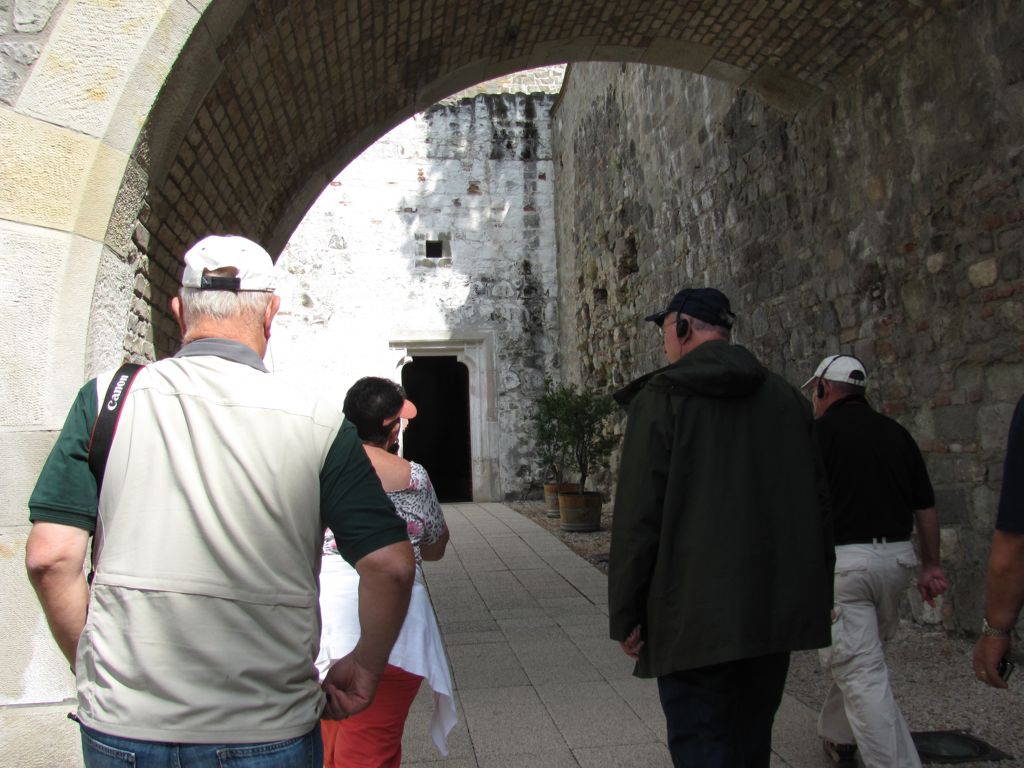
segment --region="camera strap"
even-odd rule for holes
[[[114,374],[101,404],[93,427],[88,449],[88,463],[97,483],[97,496],[101,487],[109,453],[129,387],[137,374],[145,366],[126,362]]]
[[[88,448],[88,465],[97,482],[97,500],[101,489],[104,473],[112,442],[128,391],[134,378],[144,366],[125,362],[113,375],[104,398],[101,403],[93,426]],[[96,548],[94,544],[91,564],[86,582],[91,586],[95,573]],[[97,518],[97,527],[101,524]]]

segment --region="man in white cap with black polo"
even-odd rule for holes
[[[939,559],[939,526],[932,487],[920,450],[908,431],[894,420],[872,409],[865,397],[867,378],[865,366],[855,356],[842,354],[825,357],[803,388],[811,388],[818,440],[831,492],[836,556],[831,647],[820,652],[823,663],[834,679],[819,717],[818,728],[826,752],[836,765],[854,767],[857,748],[866,768],[904,768],[921,766],[907,723],[893,698],[882,644],[898,626],[898,608],[915,567],[918,571],[917,586],[923,600],[930,604],[949,587]],[[909,538],[916,522],[921,563]]]
[[[175,356],[143,367],[132,382],[120,371],[99,376],[82,387],[32,494],[26,565],[56,641],[75,672],[85,766],[120,764],[201,766],[214,765],[306,767],[322,765],[319,717],[341,719],[368,705],[406,612],[415,564],[404,524],[395,514],[353,428],[334,405],[299,391],[268,374],[262,360],[278,306],[272,260],[262,247],[242,237],[210,236],[186,252],[181,292],[170,303],[185,344]],[[361,639],[351,654],[335,664],[320,687],[314,666],[320,630],[317,578],[324,527],[333,530],[340,552],[359,571]],[[108,440],[97,439],[106,432],[106,411],[119,413]],[[93,577],[87,580],[83,569],[91,536]],[[94,462],[107,444],[105,470]]]

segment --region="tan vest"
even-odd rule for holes
[[[320,630],[316,588],[322,535],[319,474],[343,418],[339,410],[247,365],[206,356],[164,360],[146,367],[132,385],[110,453],[99,503],[100,520],[95,537],[96,571],[87,624],[78,648],[79,717],[85,725],[121,737],[168,742],[260,742],[296,737],[315,725],[323,702],[314,667]],[[103,389],[110,375],[97,380]]]

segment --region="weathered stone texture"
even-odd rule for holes
[[[38,60],[46,36],[44,31],[59,0],[3,0],[0,4],[0,103],[13,104],[22,85],[27,77],[32,65]]]
[[[59,0],[15,0],[14,5],[13,25],[15,30],[19,32],[34,33],[42,31],[46,26]]]
[[[38,58],[40,53],[40,47],[36,42],[28,41],[6,41],[0,44],[0,56],[22,66],[28,66],[35,62]]]
[[[0,101],[10,104],[14,100],[20,81],[20,76],[18,70],[4,57],[0,56]]]
[[[560,91],[566,65],[557,65],[521,71],[485,81],[457,93],[448,98],[440,100],[439,104],[456,103],[466,98],[473,98],[479,95],[490,95],[506,93],[545,93],[556,94]]]
[[[429,109],[384,136],[332,181],[291,238],[278,264],[288,273],[280,290],[283,299],[268,357],[278,375],[293,378],[340,403],[349,386],[362,375],[399,376],[393,345],[412,340],[445,346],[450,339],[493,337],[493,360],[484,360],[493,392],[470,392],[476,407],[489,412],[498,453],[481,457],[498,465],[500,498],[521,497],[541,473],[533,462],[529,417],[546,375],[556,377],[558,367],[554,213],[549,114],[553,94],[481,95]],[[426,241],[440,242],[441,257],[427,258]]]
[[[0,749],[7,765],[25,768],[49,767],[78,768],[83,765],[81,754],[81,731],[78,725],[65,716],[71,707],[67,701],[41,706],[0,707]],[[66,671],[66,664],[54,658],[59,655],[55,652],[46,656],[48,661],[52,660],[51,670]],[[61,687],[69,698],[74,694],[73,688],[66,680]],[[8,664],[15,669],[20,669],[16,665],[20,659],[9,658]],[[40,632],[47,633],[45,622]],[[35,668],[43,668],[42,663]]]
[[[239,4],[211,3],[201,25],[214,39],[194,35],[156,103],[136,154],[138,164],[152,174],[146,200],[152,215],[143,223],[152,236],[151,253],[167,274],[180,270],[179,259],[190,242],[209,231],[244,233],[277,251],[318,191],[311,179],[327,180],[397,120],[471,82],[474,71],[481,80],[515,67],[562,61],[624,59],[679,65],[745,83],[777,104],[791,105],[813,100],[885,50],[900,46],[906,32],[927,23],[934,12],[930,3],[885,0],[854,6],[832,0],[768,0],[754,5],[656,0],[636,5],[607,0],[580,5],[573,0],[492,4],[483,9],[464,0],[451,0],[425,7],[407,3],[352,4],[347,2],[289,3],[257,0]],[[174,333],[158,317],[157,344]]]
[[[678,71],[628,65],[572,65],[554,115],[563,368],[574,379],[612,388],[662,363],[658,336],[642,319],[684,285],[718,285],[730,295],[738,315],[737,339],[795,384],[806,379],[821,356],[838,350],[858,355],[869,366],[871,400],[911,428],[924,450],[943,503],[942,522],[958,531],[958,548],[948,556],[958,617],[972,629],[979,611],[979,570],[986,555],[999,480],[991,470],[1002,454],[1011,406],[1024,391],[1024,349],[1020,334],[1024,297],[1020,268],[1024,213],[1024,120],[1019,97],[1024,80],[1024,18],[1014,0],[987,0],[960,12],[946,10],[899,54],[868,68],[827,101],[789,118],[747,92]]]

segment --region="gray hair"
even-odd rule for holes
[[[246,319],[250,318],[254,320],[262,317],[274,294],[270,292],[256,291],[245,291],[215,290],[181,287],[179,294],[182,306],[183,318],[187,326],[192,326],[201,318],[219,320]]]
[[[731,329],[724,326],[711,323],[701,319],[686,315],[692,327],[696,330],[704,332],[714,332],[727,341],[731,340]]]
[[[856,394],[863,395],[866,390],[865,386],[842,382],[826,379],[830,385],[838,395],[843,397]]]

